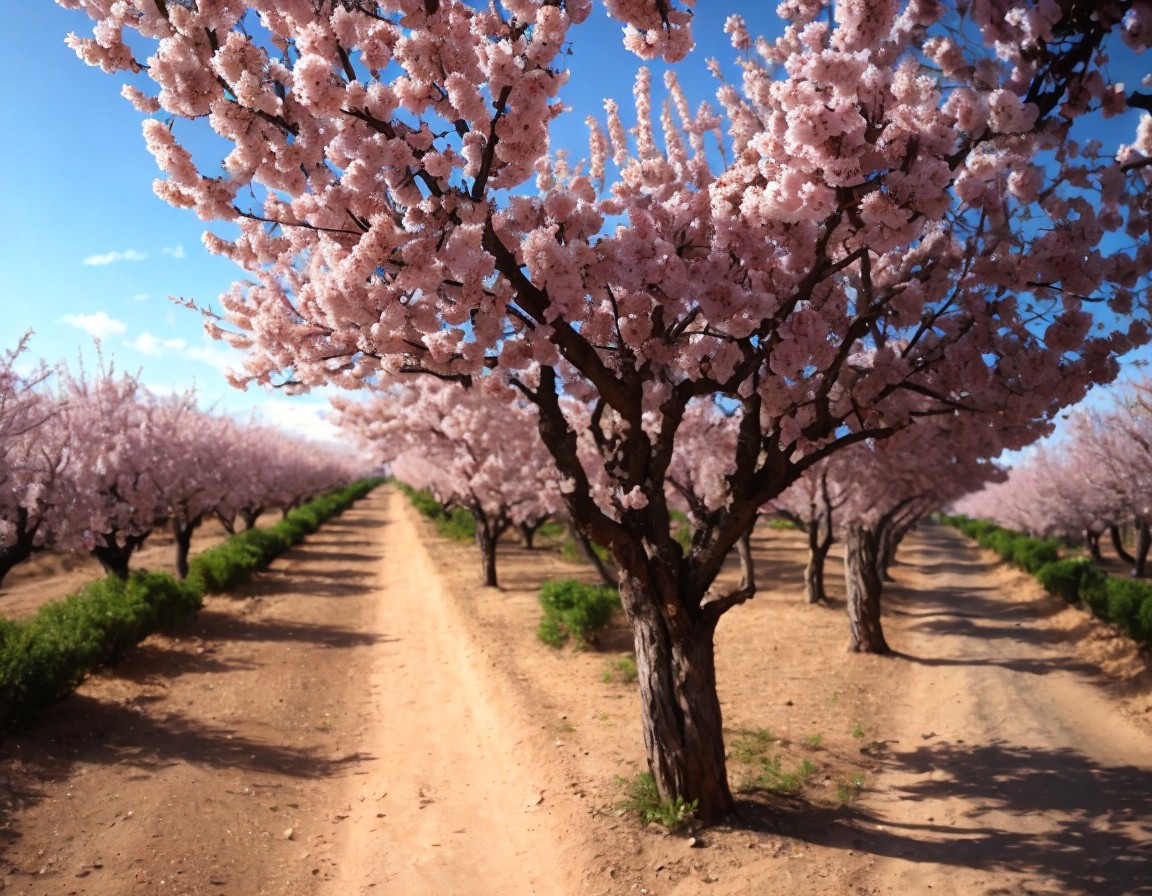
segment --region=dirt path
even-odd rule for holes
[[[553,651],[534,639],[542,579],[591,574],[554,551],[501,546],[502,590],[480,588],[474,547],[443,541],[385,488],[288,554],[238,596],[215,598],[179,638],[152,638],[115,669],[98,674],[30,731],[0,741],[0,890],[6,894],[288,896],[468,894],[642,896],[861,896],[1152,893],[1152,689],[1133,676],[1143,666],[1120,640],[1043,596],[1019,575],[999,570],[950,532],[929,529],[909,546],[888,599],[888,638],[900,654],[890,658],[848,655],[839,570],[829,567],[833,607],[802,604],[803,537],[796,532],[761,531],[754,544],[767,588],[727,616],[717,632],[718,677],[741,812],[739,824],[669,835],[622,815],[620,779],[643,769],[635,689],[619,663],[630,655],[629,633],[617,622],[592,652]],[[756,778],[770,761],[784,773],[810,766],[800,799]],[[1123,694],[1117,676],[1136,682]]]
[[[369,775],[354,796],[339,873],[325,891],[337,896],[379,893],[430,896],[465,891],[476,896],[525,896],[573,892],[574,882],[558,854],[566,839],[563,819],[544,802],[552,781],[519,706],[506,692],[459,613],[458,595],[448,594],[398,492],[388,500],[389,536],[382,545],[381,567],[391,573],[379,595],[380,627],[387,632],[387,646],[380,652],[369,682],[376,709],[368,744],[382,774]]]
[[[902,658],[896,661],[907,665],[906,690],[895,707],[904,724],[895,729],[881,793],[866,802],[876,817],[866,848],[891,858],[877,869],[911,885],[931,875],[934,893],[1125,894],[1152,893],[1152,744],[1147,725],[1122,714],[1115,683],[1084,657],[1083,621],[1015,572],[993,568],[951,530],[927,526],[907,554],[910,588],[893,591],[890,602]]]

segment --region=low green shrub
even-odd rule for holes
[[[446,509],[430,492],[415,489],[398,481],[397,486],[409,499],[413,506],[419,513],[432,521],[439,535],[450,539],[460,541],[471,541],[475,535],[475,520],[469,512],[460,508]]]
[[[95,668],[113,662],[149,634],[172,628],[187,619],[202,606],[204,593],[226,590],[248,580],[257,570],[375,487],[382,480],[366,480],[324,496],[294,511],[273,528],[247,530],[191,559],[189,577],[181,582],[167,573],[139,571],[122,580],[111,575],[88,584],[78,593],[43,606],[34,617],[16,622],[0,620],[0,730],[28,721],[49,704],[66,696]]]
[[[434,520],[436,530],[441,536],[458,541],[471,541],[475,536],[475,520],[469,512],[460,508],[454,508],[444,512]]]
[[[561,647],[570,640],[581,648],[593,643],[598,633],[621,608],[618,591],[612,587],[587,585],[570,579],[546,581],[540,591],[538,599],[544,611],[537,633],[540,640],[554,647]]]
[[[1106,584],[1107,619],[1125,632],[1138,640],[1145,641],[1152,633],[1144,629],[1141,620],[1144,610],[1144,604],[1152,601],[1152,584],[1138,580],[1113,577],[1108,577]]]
[[[1056,562],[1060,559],[1060,546],[1058,541],[1050,539],[1042,540],[1033,539],[1026,536],[1018,536],[1011,542],[1011,553],[1010,562],[1027,572],[1035,574],[1044,566]]]
[[[1061,543],[1054,539],[1034,539],[982,520],[973,520],[958,516],[943,516],[941,521],[958,529],[981,545],[994,551],[1004,560],[1033,574],[1047,591],[1060,596],[1070,603],[1082,604],[1096,616],[1115,625],[1136,640],[1146,644],[1152,643],[1152,582],[1108,576],[1088,557],[1060,558]]]
[[[202,605],[202,593],[191,583],[178,581],[167,573],[135,572],[125,581],[111,575],[88,584],[79,593],[46,605],[31,619],[5,624],[0,631],[0,727],[7,728],[33,717],[39,710],[69,694],[93,668],[115,662],[122,654],[153,632],[168,629],[189,617]]]
[[[1088,557],[1072,557],[1046,564],[1036,571],[1036,576],[1041,585],[1050,593],[1058,595],[1068,602],[1074,604],[1081,603],[1083,590],[1095,582],[1103,583],[1106,578],[1105,573]]]

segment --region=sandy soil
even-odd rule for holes
[[[621,783],[643,767],[634,685],[622,680],[616,662],[629,654],[628,632],[616,625],[590,652],[553,651],[535,640],[536,592],[543,578],[590,574],[549,550],[501,549],[502,590],[480,588],[474,549],[441,541],[390,490],[382,489],[330,524],[236,596],[215,598],[177,637],[154,637],[114,669],[98,673],[30,730],[0,741],[0,891],[24,894],[317,894],[606,894],[1085,894],[1152,894],[1152,690],[1145,662],[1109,630],[1048,599],[1021,575],[1001,569],[950,531],[929,526],[906,547],[888,602],[887,629],[896,657],[848,656],[841,590],[832,574],[833,607],[808,607],[801,602],[802,543],[796,533],[765,530],[756,541],[766,591],[726,617],[718,634],[718,670],[741,818],[730,825],[667,834],[620,812]],[[781,794],[753,780],[777,756],[782,774],[812,766],[799,795]]]

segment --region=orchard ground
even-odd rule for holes
[[[621,776],[634,777],[644,764],[635,687],[625,681],[630,638],[620,622],[586,653],[556,652],[535,640],[537,587],[544,578],[589,574],[550,549],[501,548],[501,590],[480,588],[474,548],[442,541],[387,487],[332,522],[238,594],[216,598],[175,637],[152,637],[115,668],[97,674],[33,728],[0,741],[0,890],[17,894],[340,894],[717,894],[1152,894],[1152,685],[1146,663],[1122,638],[1043,594],[1024,576],[998,567],[950,531],[926,525],[905,548],[887,599],[886,626],[894,657],[848,655],[838,568],[829,567],[833,607],[802,603],[803,536],[764,528],[756,540],[763,592],[725,617],[718,633],[718,670],[734,786],[744,786],[737,823],[670,834],[621,813]],[[36,588],[59,590],[51,568],[42,566]]]

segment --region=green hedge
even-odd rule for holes
[[[193,557],[188,578],[181,582],[165,572],[133,572],[126,580],[109,576],[90,583],[78,593],[43,606],[34,617],[14,622],[0,619],[0,728],[7,729],[27,721],[48,705],[68,695],[94,669],[115,661],[126,651],[152,633],[169,629],[189,618],[203,605],[203,594],[224,591],[247,580],[256,571],[378,485],[381,480],[364,480],[319,498],[289,513],[285,519],[271,528],[247,530],[230,538],[227,542]]]
[[[979,544],[994,551],[1004,560],[1034,575],[1045,589],[1070,603],[1087,607],[1095,616],[1115,625],[1138,642],[1152,645],[1152,582],[1108,576],[1087,557],[1060,558],[1060,543],[1055,540],[1035,539],[1020,533],[1005,529],[983,520],[974,520],[961,516],[946,516],[941,519],[975,540]]]
[[[471,541],[475,535],[475,520],[469,512],[460,508],[445,509],[429,491],[415,489],[404,483],[396,481],[395,485],[408,497],[413,506],[419,513],[432,521],[438,533],[444,537],[459,541]]]
[[[622,607],[617,589],[605,586],[586,585],[571,579],[546,581],[540,591],[538,599],[545,612],[536,631],[540,640],[554,647],[561,647],[571,639],[581,649],[594,642],[597,634]]]

